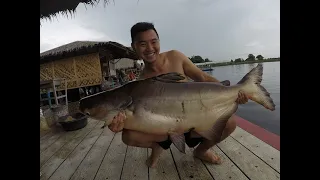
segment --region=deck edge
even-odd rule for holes
[[[280,151],[280,136],[275,134],[271,132],[244,119],[238,116],[236,116],[236,118],[237,126],[246,131],[252,135],[256,137],[266,143],[278,150]]]

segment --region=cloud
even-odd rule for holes
[[[91,28],[87,28],[80,23],[73,19],[70,20],[61,18],[59,22],[50,24],[50,23],[46,24],[42,27],[40,35],[40,53],[65,44],[75,41],[114,41],[114,39],[113,39],[104,33]]]
[[[227,1],[219,0],[164,0],[160,1],[154,0],[133,0],[115,0],[115,4],[112,3],[104,7],[102,3],[95,7],[79,5],[74,17],[70,19],[61,16],[52,22],[42,22],[41,33],[40,51],[46,49],[55,47],[71,41],[86,39],[89,40],[113,40],[129,46],[131,42],[130,31],[131,26],[137,22],[142,21],[146,21],[153,22],[160,36],[161,50],[164,51],[172,49],[176,49],[184,53],[188,56],[196,55],[200,55],[215,61],[223,61],[238,58],[246,58],[249,53],[260,54],[266,57],[280,57],[280,2],[277,0],[231,0]]]

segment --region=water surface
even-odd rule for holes
[[[250,101],[244,105],[240,105],[238,110],[236,114],[241,117],[265,129],[278,135],[280,135],[280,62],[267,62],[262,64],[264,68],[263,75],[263,79],[261,84],[266,88],[271,95],[276,106],[276,111],[270,111],[266,109],[262,106],[254,102]],[[235,84],[247,73],[253,68],[258,65],[256,64],[245,64],[226,66],[214,67],[214,71],[208,73],[214,76],[220,81],[226,80],[230,80],[231,84]]]

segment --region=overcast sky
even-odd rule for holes
[[[104,6],[102,0],[100,4],[94,7],[87,5],[86,7],[81,4],[77,7],[75,14],[66,16],[59,15],[51,21],[45,20],[41,20],[40,33],[40,52],[46,51],[64,44],[79,40],[102,41],[116,41],[129,47],[131,42],[130,31],[131,26],[140,21],[153,22],[160,36],[161,52],[173,49],[179,50],[188,56],[199,55],[214,61],[228,61],[239,57],[246,58],[250,52],[255,55],[260,54],[265,57],[280,57],[280,0],[160,0],[114,0],[111,4]]]

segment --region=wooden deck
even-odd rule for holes
[[[117,180],[121,179],[126,180],[169,180],[188,179],[205,180],[209,179],[222,180],[243,180],[247,179],[256,180],[267,180],[280,179],[280,151],[279,151],[238,127],[232,135],[212,149],[222,158],[223,163],[220,165],[213,165],[205,163],[198,159],[192,157],[191,149],[187,149],[187,154],[180,153],[173,145],[161,155],[159,163],[155,169],[150,169],[146,166],[145,161],[150,153],[150,149],[139,148],[127,146],[121,141],[121,133],[114,134],[108,128],[100,129],[104,123],[89,119],[87,127],[76,131],[66,132],[58,129],[50,132],[40,133],[40,173],[42,174],[39,179],[61,180],[65,180],[69,179],[74,180],[107,180]]]

